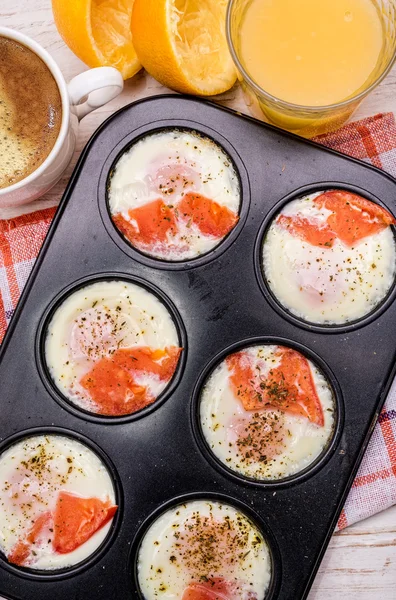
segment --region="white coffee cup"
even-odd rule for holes
[[[41,58],[52,74],[58,86],[62,101],[62,118],[60,132],[53,148],[43,163],[33,172],[22,180],[10,186],[0,189],[0,208],[19,205],[33,201],[42,195],[55,185],[67,167],[72,157],[75,147],[78,121],[92,111],[113,99],[120,94],[123,88],[123,80],[121,74],[115,69],[111,67],[100,67],[89,70],[78,75],[67,84],[57,64],[47,51],[32,39],[21,33],[4,27],[0,27],[0,37],[5,37],[20,43],[28,48]]]

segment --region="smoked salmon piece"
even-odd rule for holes
[[[52,516],[49,510],[38,517],[34,523],[33,526],[27,535],[25,539],[19,540],[12,550],[11,554],[8,557],[9,562],[21,566],[28,566],[32,548],[38,542],[45,531],[49,528],[52,521]]]
[[[309,364],[306,358],[294,350],[288,348],[278,347],[277,356],[281,358],[280,366],[270,369],[266,375],[260,375],[260,371],[254,368],[254,359],[244,351],[229,356],[226,360],[230,375],[230,382],[235,395],[242,403],[244,407],[248,411],[266,408],[274,408],[279,409],[287,413],[304,416],[320,427],[324,425],[324,413],[317,392]]]
[[[175,347],[170,347],[163,350],[154,350],[148,347],[138,347],[130,349],[119,349],[109,356],[98,361],[89,372],[82,377],[80,384],[89,393],[89,397],[97,404],[99,413],[105,415],[116,416],[133,413],[154,402],[155,398],[147,387],[136,382],[136,376],[144,374],[151,375],[163,381],[169,381],[175,372],[182,349]]]
[[[116,226],[127,239],[137,245],[151,246],[159,242],[166,242],[168,234],[176,235],[177,227],[173,208],[169,207],[160,199],[154,201],[137,208],[128,211],[129,221],[120,213],[112,217]]]
[[[239,216],[228,208],[199,194],[190,192],[186,194],[177,206],[177,210],[178,218],[189,221],[195,224],[204,235],[208,235],[220,238],[228,234],[238,222]]]
[[[325,208],[333,213],[328,217],[327,222],[329,226],[336,234],[338,238],[346,244],[350,246],[366,237],[373,235],[381,231],[390,225],[395,224],[396,220],[387,210],[378,205],[355,194],[345,191],[335,190],[325,192],[314,199],[314,203],[320,208]]]
[[[167,205],[160,199],[148,203],[138,208],[129,210],[127,219],[120,213],[113,216],[113,221],[119,230],[127,239],[138,247],[145,248],[151,248],[158,244],[163,246],[167,244],[174,249],[180,249],[180,240],[177,235],[185,237],[185,226],[196,225],[202,235],[211,236],[217,238],[222,238],[230,232],[239,220],[239,216],[231,210],[199,194],[190,192],[185,194],[179,203],[175,205]]]
[[[319,228],[318,225],[306,218],[295,216],[280,215],[276,222],[283,228],[288,230],[293,235],[300,238],[314,246],[319,246],[332,247],[337,236],[336,235],[327,224],[325,224]]]
[[[257,387],[258,381],[256,381],[256,376],[253,369],[253,363],[247,353],[242,352],[238,352],[227,357],[226,363],[230,373],[229,377],[233,391],[237,398],[242,403],[245,410],[256,410],[264,407],[264,401],[261,389]]]
[[[97,531],[112,519],[116,512],[118,507],[111,504],[110,500],[104,501],[97,498],[84,498],[67,492],[61,491],[59,494],[54,514],[54,536],[52,544],[55,551],[62,554],[71,552],[83,544]]]
[[[220,578],[210,580],[197,583],[193,583],[188,586],[184,592],[181,600],[257,600],[257,595],[253,592],[241,593],[237,584],[230,583]]]
[[[8,558],[9,562],[21,566],[29,566],[31,554],[35,546],[43,537],[46,542],[51,541],[54,551],[62,554],[71,552],[84,543],[113,517],[117,510],[118,506],[113,506],[109,500],[104,502],[97,498],[83,498],[67,492],[61,491],[59,494],[54,514],[49,510],[38,517],[25,539],[18,541]]]
[[[123,368],[119,366],[112,356],[101,359],[96,363],[92,369],[81,378],[80,383],[84,389],[88,392],[90,398],[96,403],[99,414],[114,416],[118,416],[132,413],[139,410],[152,403],[156,399],[148,392],[147,387],[136,384],[134,377]]]
[[[163,349],[154,350],[149,347],[138,347],[129,349],[120,349],[115,352],[112,357],[117,363],[121,367],[131,372],[144,372],[150,374],[156,375],[162,380],[169,380],[173,375],[176,369],[182,349],[175,347],[170,347]]]
[[[280,215],[276,222],[283,228],[288,230],[291,234],[300,238],[314,246],[332,247],[337,238],[347,245],[352,246],[363,239],[379,232],[396,222],[395,218],[386,210],[378,205],[355,194],[345,191],[333,190],[322,193],[313,200],[314,204],[319,208],[324,208],[332,212],[328,217],[325,223],[316,223],[311,220],[297,215],[293,216]]]

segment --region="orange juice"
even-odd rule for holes
[[[372,0],[252,0],[245,10],[240,24],[239,51],[241,62],[252,79],[266,92],[289,103],[313,107],[334,104],[356,95],[373,77],[384,43],[384,35],[381,18]]]

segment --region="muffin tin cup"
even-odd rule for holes
[[[101,273],[93,275],[75,282],[60,292],[50,304],[44,313],[37,331],[36,346],[36,357],[37,367],[43,382],[52,397],[63,407],[77,416],[96,423],[117,424],[129,422],[143,417],[149,414],[167,400],[177,387],[182,376],[188,352],[187,345],[188,345],[186,331],[182,320],[176,308],[170,300],[160,289],[141,278],[129,276],[123,273],[114,273]],[[155,296],[165,306],[173,320],[178,334],[179,344],[183,349],[174,375],[164,390],[153,403],[142,409],[130,414],[118,416],[109,416],[93,413],[75,404],[58,389],[50,374],[47,364],[45,353],[45,341],[48,327],[56,311],[66,299],[79,290],[89,285],[103,281],[122,281],[140,286]]]
[[[45,435],[52,435],[63,436],[81,443],[98,456],[106,468],[113,484],[115,495],[115,501],[118,509],[112,521],[111,527],[105,539],[92,554],[82,561],[73,566],[61,569],[47,570],[35,569],[16,566],[8,562],[4,554],[0,550],[0,565],[16,576],[42,582],[57,581],[68,578],[74,577],[82,573],[97,563],[106,553],[116,537],[120,528],[123,516],[123,495],[122,486],[115,468],[108,456],[104,453],[102,449],[85,436],[70,430],[59,427],[46,427],[44,428],[33,428],[22,431],[7,438],[0,444],[0,457],[7,450],[14,445],[22,441],[36,436]]]
[[[379,317],[394,301],[396,297],[396,274],[387,294],[374,309],[359,319],[341,324],[320,324],[308,321],[294,314],[281,304],[270,287],[266,279],[263,262],[263,246],[267,232],[273,221],[285,205],[292,201],[316,192],[320,192],[333,189],[346,190],[361,196],[383,207],[394,215],[396,211],[391,209],[373,194],[359,187],[339,182],[326,182],[304,186],[294,191],[278,202],[266,216],[259,231],[255,246],[255,267],[257,280],[267,300],[276,311],[283,317],[287,319],[293,324],[304,328],[310,331],[320,333],[344,333],[358,329],[368,324]],[[393,234],[396,242],[396,228],[392,226]]]
[[[286,487],[302,482],[307,478],[311,477],[324,466],[336,449],[342,434],[344,419],[344,406],[341,389],[333,373],[320,357],[304,346],[296,342],[287,339],[271,337],[258,337],[242,340],[225,349],[211,360],[200,376],[194,391],[191,406],[191,417],[192,427],[197,443],[203,454],[212,465],[236,482],[243,483],[247,485],[274,489]],[[335,409],[335,422],[331,438],[319,456],[309,465],[304,469],[292,475],[277,479],[256,479],[242,474],[228,467],[211,450],[203,432],[200,416],[200,408],[202,392],[208,379],[216,368],[229,355],[255,345],[278,345],[291,348],[299,352],[318,367],[328,383],[332,391]]]
[[[274,536],[270,528],[251,507],[231,496],[217,493],[193,492],[192,493],[173,498],[162,505],[158,509],[148,516],[139,529],[133,542],[130,554],[131,576],[136,583],[138,600],[145,600],[139,584],[138,571],[138,561],[140,549],[145,535],[156,520],[169,510],[186,503],[198,500],[207,501],[211,501],[229,505],[246,515],[252,523],[261,533],[268,546],[271,562],[271,580],[265,598],[260,598],[257,600],[275,600],[279,589],[282,573],[281,557],[278,545]]]
[[[150,125],[146,125],[123,138],[112,151],[109,155],[103,167],[98,188],[98,204],[104,225],[113,241],[130,257],[149,267],[173,271],[195,268],[217,259],[228,247],[234,243],[243,228],[249,211],[250,199],[249,181],[246,168],[236,150],[219,132],[207,126],[200,126],[198,133],[202,134],[210,139],[223,149],[232,162],[239,180],[240,192],[240,198],[239,221],[230,233],[226,236],[210,251],[195,258],[177,261],[167,261],[163,259],[153,257],[134,247],[122,234],[117,228],[111,217],[108,196],[109,182],[117,162],[131,147],[148,135],[177,129],[195,132],[193,121],[170,120],[158,121],[154,128]]]
[[[396,343],[394,333],[396,317],[395,289],[374,313],[355,324],[329,328],[307,324],[287,314],[270,295],[260,270],[261,241],[267,226],[284,202],[310,191],[337,188],[349,189],[388,207],[395,213],[396,181],[377,169],[208,102],[174,95],[152,98],[124,107],[101,125],[81,155],[0,350],[0,393],[3,435],[7,443],[32,431],[75,432],[76,438],[99,446],[115,467],[121,506],[106,547],[83,564],[63,574],[29,574],[0,560],[0,595],[28,600],[70,600],[77,592],[88,599],[94,589],[96,600],[139,598],[139,593],[133,573],[136,552],[147,523],[171,504],[190,497],[221,498],[250,514],[270,540],[276,577],[270,600],[305,600],[353,481],[396,370]],[[333,388],[338,406],[338,419],[332,442],[317,463],[287,481],[251,482],[220,465],[203,442],[197,418],[198,397],[205,377],[223,355],[244,344],[262,340],[288,345],[302,352],[319,367]],[[56,392],[46,367],[43,352],[45,328],[58,303],[75,289],[104,278],[123,279],[144,286],[166,304],[174,318],[184,350],[175,377],[160,398],[144,411],[123,417],[104,417],[83,411]],[[108,210],[106,194],[111,168],[119,155],[142,135],[170,127],[187,128],[210,137],[227,151],[239,172],[242,194],[241,220],[232,232],[212,252],[183,264],[150,259],[131,247],[115,229]]]

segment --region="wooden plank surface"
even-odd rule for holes
[[[308,600],[396,600],[396,506],[333,536]],[[0,0],[0,24],[23,32],[32,37],[46,48],[58,63],[67,81],[87,68],[64,44],[57,32],[53,23],[49,0]],[[134,100],[168,91],[150,77],[142,72],[134,78],[126,82],[123,94],[111,103],[89,115],[80,124],[77,148],[71,164],[61,181],[45,197],[31,205],[18,209],[0,209],[0,219],[11,217],[43,207],[55,205],[59,200],[82,148],[98,126],[117,109]],[[391,111],[396,112],[396,67],[388,77],[360,107],[354,118],[359,118],[381,112]],[[247,113],[241,90],[237,87],[215,99],[224,105]]]

